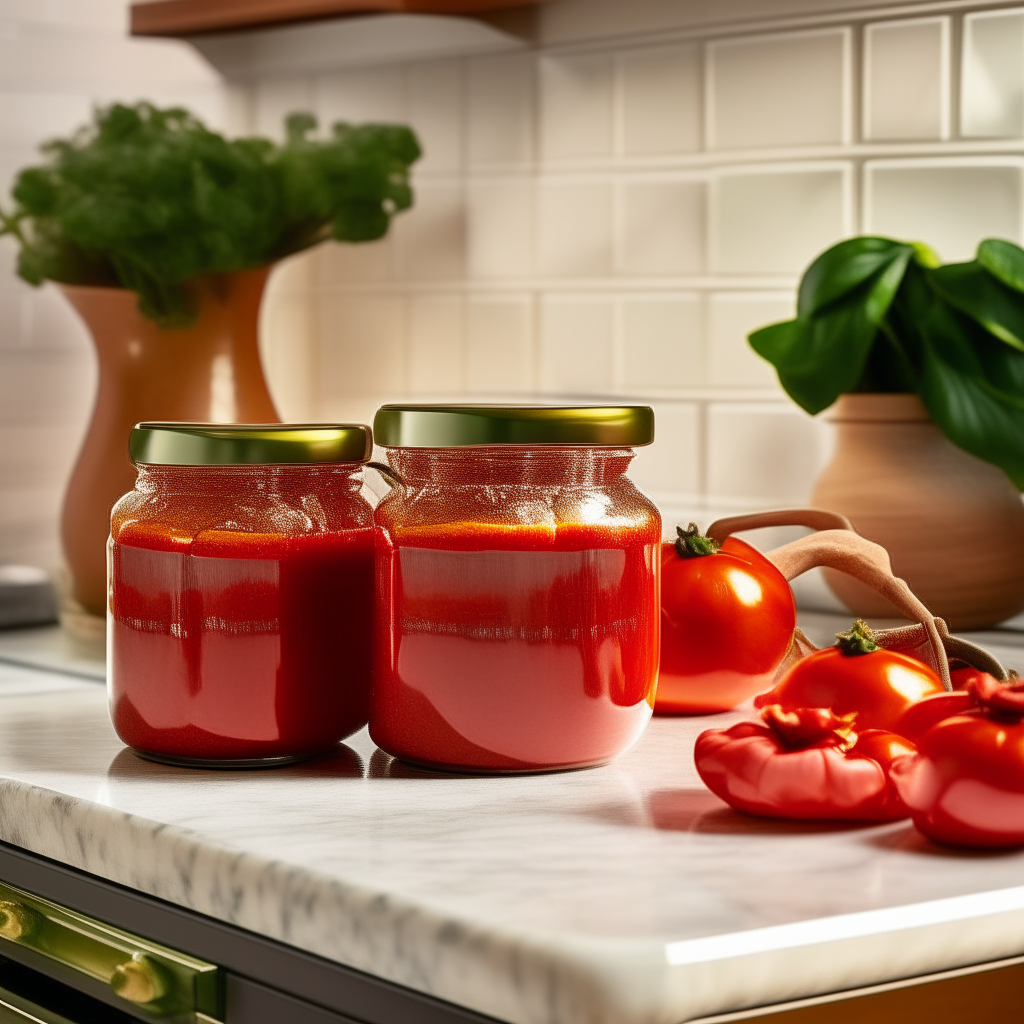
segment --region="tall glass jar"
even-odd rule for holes
[[[600,764],[623,752],[639,738],[651,716],[658,668],[661,521],[657,509],[625,476],[635,447],[653,441],[653,412],[649,407],[584,408],[384,405],[377,413],[373,429],[399,482],[378,507],[378,615],[370,728],[373,741],[393,756],[424,765],[484,772],[538,771]]]
[[[112,508],[108,582],[109,696],[114,728],[125,743],[150,759],[195,765],[256,766],[285,763],[327,750],[367,722],[371,679],[370,637],[374,618],[374,536],[371,507],[361,494],[363,466],[372,448],[369,428],[357,425],[223,425],[140,423],[130,434],[130,454],[139,474],[134,488]]]

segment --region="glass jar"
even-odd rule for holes
[[[652,713],[658,666],[661,519],[656,508],[625,476],[635,447],[653,441],[653,411],[647,407],[585,408],[385,405],[376,413],[374,432],[399,483],[378,507],[378,614],[370,727],[372,739],[389,754],[422,765],[483,772],[537,771],[598,765],[628,749],[640,737]]]
[[[130,433],[130,456],[138,471],[136,486],[112,508],[108,566],[109,704],[115,729],[124,742],[149,759],[194,765],[257,766],[286,763],[324,751],[367,723],[371,680],[370,643],[374,613],[374,537],[371,506],[361,494],[362,470],[372,446],[369,428],[356,425],[223,425],[141,423]]]

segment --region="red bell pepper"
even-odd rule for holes
[[[853,715],[838,716],[829,708],[800,708],[786,711],[776,704],[762,709],[762,722],[746,721],[725,729],[706,730],[697,738],[694,754],[697,771],[710,790],[736,810],[759,816],[805,820],[887,821],[905,817],[909,812],[888,779],[888,768],[894,761],[913,752],[913,743],[886,730],[869,729],[856,733]]]
[[[891,769],[891,779],[910,810],[915,827],[931,840],[947,845],[983,848],[1024,846],[1024,681],[1015,679],[1003,684],[986,673],[979,673],[967,683],[977,706],[938,721],[920,735],[917,753],[896,762]]]

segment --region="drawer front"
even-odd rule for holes
[[[47,1010],[0,987],[0,1024],[76,1024],[67,1018]]]
[[[198,1024],[223,1021],[223,979],[217,966],[87,917],[5,883],[0,883],[0,953],[38,967],[40,957],[60,968],[62,979],[71,981],[76,975],[93,983],[87,987],[96,995],[98,983],[107,1000],[144,1019],[174,1024]],[[31,954],[29,958],[17,955],[21,950]]]

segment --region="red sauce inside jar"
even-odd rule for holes
[[[223,761],[305,756],[325,750],[366,723],[368,717],[374,599],[374,536],[368,508],[355,528],[291,534],[204,526],[200,520],[226,519],[236,481],[223,474],[224,492],[185,502],[176,516],[164,509],[157,518],[119,519],[117,506],[112,530],[109,635],[111,658],[111,712],[118,735],[138,751],[182,760]],[[301,507],[300,486],[293,480],[291,508]]]
[[[646,726],[653,706],[658,656],[658,558],[661,524],[656,512],[625,528],[573,523],[508,525],[465,523],[392,527],[384,534],[380,570],[383,601],[391,606],[390,627],[381,616],[371,718],[371,736],[388,753],[422,764],[495,771],[522,771],[586,765],[605,761],[631,746]]]

